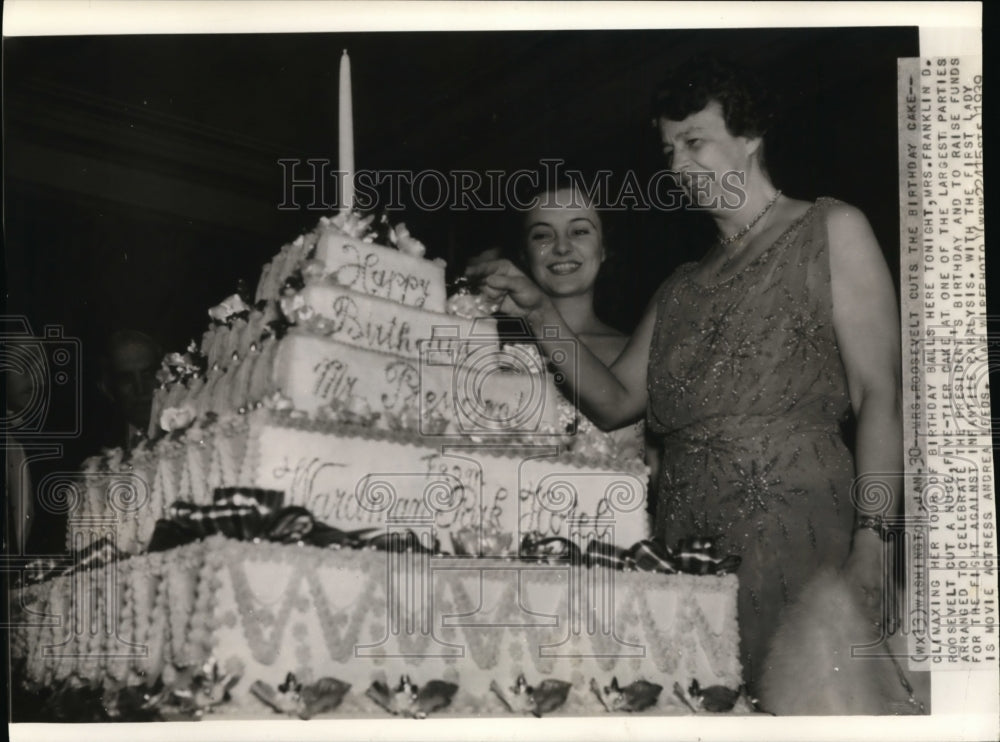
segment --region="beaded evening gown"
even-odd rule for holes
[[[850,407],[847,381],[834,334],[826,218],[833,199],[820,199],[738,275],[707,287],[690,278],[694,264],[684,264],[662,285],[657,297],[657,318],[650,352],[648,424],[663,439],[660,484],[656,509],[656,532],[669,546],[685,536],[716,535],[722,553],[741,555],[739,617],[745,676],[752,689],[760,676],[767,644],[776,627],[779,613],[820,565],[840,565],[848,554],[854,513],[850,497],[854,461],[843,441],[839,424]]]

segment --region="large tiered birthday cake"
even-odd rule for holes
[[[235,295],[209,311],[213,322],[199,345],[165,358],[163,384],[154,401],[150,440],[127,455],[117,450],[87,461],[70,515],[69,546],[76,559],[32,578],[17,594],[13,648],[26,681],[37,686],[72,685],[102,689],[112,714],[168,708],[262,716],[276,709],[300,715],[548,712],[585,713],[612,710],[691,711],[699,687],[740,685],[734,575],[684,575],[685,559],[703,574],[719,564],[705,549],[682,556],[646,540],[645,467],[595,430],[575,436],[574,412],[557,391],[561,365],[575,362],[572,345],[546,365],[530,342],[501,342],[497,327],[469,293],[446,299],[443,263],[424,259],[421,246],[400,227],[373,234],[369,221],[342,214],[286,246],[264,269],[254,297]]]

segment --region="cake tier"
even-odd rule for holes
[[[283,491],[286,505],[307,506],[321,522],[347,530],[365,527],[381,528],[400,523],[431,530],[443,549],[451,552],[457,532],[468,528],[500,539],[507,549],[516,549],[524,535],[562,537],[585,543],[591,538],[628,547],[647,536],[644,466],[636,460],[630,470],[620,462],[561,452],[559,446],[529,445],[488,438],[477,444],[465,437],[426,439],[414,434],[390,433],[334,422],[311,421],[299,413],[261,409],[195,425],[134,451],[127,461],[118,450],[88,461],[70,518],[70,548],[78,548],[73,535],[74,524],[105,517],[111,520],[119,549],[138,554],[148,543],[156,522],[176,500],[209,505],[217,488],[239,486]]]
[[[444,313],[446,304],[445,265],[441,260],[432,261],[348,235],[324,217],[316,230],[288,245],[264,268],[257,288],[256,301],[278,299],[285,281],[310,258],[315,261],[316,272],[356,292],[379,297],[400,304],[439,313]]]
[[[550,442],[565,432],[566,421],[560,424],[560,395],[536,353],[523,346],[497,351],[483,346],[478,364],[475,355],[459,366],[452,362],[456,352],[444,346],[420,359],[360,348],[297,328],[279,341],[272,337],[250,346],[246,356],[235,358],[227,368],[213,368],[204,377],[176,383],[159,391],[153,412],[155,429],[161,428],[163,411],[188,407],[198,419],[209,413],[221,415],[247,411],[277,393],[296,409],[313,417],[347,409],[370,416],[372,426],[386,430],[404,430],[430,435],[534,433],[547,436]]]
[[[102,685],[147,684],[215,659],[222,672],[240,675],[230,692],[238,705],[265,716],[271,713],[247,693],[255,680],[278,686],[290,671],[305,684],[329,676],[352,685],[339,712],[366,715],[384,714],[363,692],[378,678],[394,684],[405,674],[418,686],[438,678],[459,685],[449,713],[505,713],[505,707],[490,690],[491,682],[506,690],[522,672],[531,685],[547,677],[573,684],[562,713],[602,712],[603,708],[590,689],[591,677],[603,688],[615,676],[622,687],[639,679],[664,686],[650,713],[683,713],[686,709],[672,696],[673,683],[740,686],[736,613],[736,577],[668,575],[499,560],[435,557],[410,552],[344,551],[232,541],[214,537],[166,552],[135,557],[26,588],[19,595],[12,646],[30,681],[49,686],[71,677]]]
[[[424,435],[530,433],[556,435],[559,431],[559,394],[537,355],[510,349],[500,352],[488,347],[482,347],[482,364],[465,352],[465,362],[455,365],[452,349],[439,347],[416,359],[354,347],[307,333],[294,333],[281,341],[275,362],[273,387],[289,399],[295,409],[314,415],[328,405],[366,410],[378,415],[373,425],[382,429],[411,430]]]

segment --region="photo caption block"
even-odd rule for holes
[[[911,669],[997,669],[997,551],[989,387],[989,371],[985,265],[982,115],[982,57],[943,57],[898,60],[898,91],[900,194],[900,244],[903,356],[903,410],[906,471],[904,496],[907,523],[913,526],[909,541],[907,614],[901,628],[907,632]]]

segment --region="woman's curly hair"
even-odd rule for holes
[[[761,137],[767,133],[774,118],[774,100],[756,75],[744,67],[714,56],[697,55],[676,66],[657,87],[652,100],[652,113],[654,124],[661,119],[680,121],[702,110],[713,100],[720,104],[727,129],[732,136]]]

